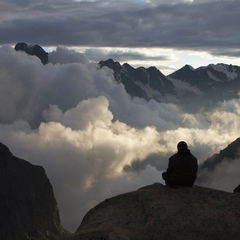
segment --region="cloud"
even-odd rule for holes
[[[173,104],[159,103],[152,100],[148,102],[142,99],[129,97],[122,84],[117,84],[113,78],[113,72],[106,67],[99,69],[98,65],[89,61],[85,55],[60,46],[48,54],[54,63],[43,65],[37,57],[28,55],[22,52],[16,52],[10,45],[4,45],[0,50],[0,141],[8,146],[14,155],[24,159],[34,164],[43,166],[52,184],[59,207],[63,226],[71,231],[75,231],[85,213],[96,204],[105,199],[124,192],[131,191],[148,184],[155,182],[161,182],[161,172],[166,169],[169,156],[175,152],[177,141],[186,140],[193,154],[197,156],[200,163],[213,154],[224,148],[239,136],[239,118],[240,104],[239,99],[219,104],[218,108],[209,113],[187,114]],[[212,180],[212,184],[216,184],[220,175],[216,173]],[[237,182],[235,172],[233,182]],[[225,174],[231,174],[231,169]]]
[[[240,56],[240,52],[239,49],[235,48],[237,49],[233,49],[227,50],[221,49],[211,50],[212,55],[218,56],[233,57],[231,58],[238,57]]]
[[[85,55],[80,53],[73,50],[69,50],[69,49],[63,46],[61,47],[57,47],[57,49],[49,53],[49,61],[54,64],[58,63],[62,64],[71,63],[80,63],[85,64],[89,61],[88,60]]]
[[[106,60],[110,58],[114,59],[114,61],[125,62],[129,62],[129,60],[139,60],[137,61],[145,60],[145,61],[149,60],[153,60],[166,61],[170,60],[170,57],[166,55],[152,55],[146,54],[147,48],[143,54],[143,49],[141,53],[138,48],[137,50],[124,48],[122,50],[118,49],[113,49],[109,48],[107,49],[89,48],[91,49],[86,49],[83,53],[91,59],[91,60],[99,62],[99,59],[106,59]]]
[[[153,128],[147,127],[143,129],[134,129],[119,121],[112,122],[112,115],[108,108],[108,100],[104,97],[97,97],[99,98],[84,100],[77,107],[67,111],[63,114],[57,107],[52,107],[45,113],[49,121],[46,123],[41,123],[38,129],[34,130],[30,130],[30,126],[25,122],[17,122],[11,125],[1,125],[1,141],[8,145],[15,154],[35,164],[44,166],[52,184],[61,212],[63,225],[71,230],[75,230],[78,226],[83,216],[89,208],[108,197],[118,193],[119,195],[119,184],[122,192],[135,189],[139,185],[131,181],[131,175],[127,176],[122,172],[123,166],[136,158],[143,158],[152,151],[156,151],[158,147],[157,139],[158,135],[157,131]]]
[[[239,184],[240,161],[240,158],[236,156],[235,159],[225,159],[218,165],[214,171],[209,171],[205,170],[202,174],[203,178],[205,177],[205,179],[202,179],[201,185],[204,186],[208,187],[225,191],[232,192]]]
[[[105,46],[118,47],[122,46],[131,47],[171,47],[179,49],[191,49],[212,51],[208,48],[217,48],[225,50],[226,46],[229,50],[238,48],[239,36],[238,32],[239,20],[239,1],[197,1],[174,1],[174,4],[166,4],[166,1],[147,1],[147,3],[131,1],[62,1],[58,2],[52,1],[43,1],[32,4],[29,1],[18,10],[16,3],[7,1],[1,3],[4,10],[1,18],[0,32],[2,37],[0,43],[2,44],[9,43],[13,44],[21,40],[30,43],[37,43],[48,46],[64,45],[71,46]]]
[[[238,64],[239,52],[239,41],[240,37],[238,29],[239,23],[239,1],[191,0],[158,1],[154,0],[142,1],[133,0],[127,1],[106,0],[96,1],[71,1],[67,0],[55,1],[24,1],[20,3],[14,0],[8,1],[0,1],[0,45],[9,44],[14,45],[18,42],[25,42],[29,44],[38,44],[46,48],[50,48],[58,46],[66,46],[73,48],[95,48],[94,52],[87,50],[85,54],[89,60],[97,62],[111,58],[122,63],[127,62],[136,67],[142,66],[147,67],[156,66],[168,75],[186,64],[196,67],[221,62],[229,64]],[[132,49],[124,52],[118,49]],[[140,49],[146,49],[144,54]],[[153,52],[160,52],[156,56]],[[196,54],[191,56],[190,52]]]

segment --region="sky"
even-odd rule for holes
[[[13,154],[34,164],[43,166],[51,182],[60,212],[62,225],[71,232],[75,231],[88,210],[107,198],[157,182],[164,183],[160,175],[167,167],[168,159],[176,150],[177,143],[182,140],[187,142],[191,151],[201,163],[213,154],[217,153],[240,136],[240,99],[219,103],[217,107],[210,112],[206,112],[191,114],[183,112],[178,106],[170,103],[159,103],[153,100],[147,102],[139,98],[131,98],[126,92],[123,85],[115,83],[112,71],[105,67],[100,70],[97,61],[111,57],[115,60],[141,62],[147,65],[149,61],[158,62],[161,67],[177,68],[179,64],[189,64],[189,55],[196,64],[206,65],[215,59],[225,60],[237,65],[239,52],[238,48],[239,32],[237,28],[240,5],[238,1],[171,1],[171,5],[166,1],[42,1],[8,1],[0,2],[0,140],[3,144],[7,145]],[[240,167],[239,155],[233,162],[223,161],[202,185],[230,192],[240,183],[239,177]],[[37,43],[48,49],[50,64],[43,65],[37,57],[28,55],[22,52],[16,52],[13,48],[16,42]]]
[[[96,0],[86,1],[60,0],[26,0],[22,1],[12,0],[1,0],[0,5],[0,45],[9,44],[14,45],[18,42],[25,42],[29,44],[39,44],[47,50],[52,50],[59,46],[65,46],[84,53],[92,61],[106,60],[111,58],[122,63],[127,62],[135,67],[142,66],[146,67],[155,66],[165,74],[169,74],[187,64],[195,68],[213,63],[222,63],[240,65],[240,54],[239,45],[240,39],[239,26],[240,0],[234,0],[118,0]]]

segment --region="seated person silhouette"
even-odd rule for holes
[[[196,180],[198,167],[197,159],[193,156],[188,148],[187,143],[183,141],[182,141],[177,144],[177,153],[170,157],[169,160],[167,171],[162,173],[162,178],[164,179],[167,186],[192,186]]]

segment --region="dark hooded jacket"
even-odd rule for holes
[[[170,186],[180,186],[178,185],[187,186],[192,186],[196,180],[198,167],[197,159],[191,154],[190,150],[186,148],[187,149],[179,149],[178,152],[169,158],[169,162],[165,177],[166,184]]]

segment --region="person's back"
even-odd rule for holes
[[[185,142],[181,141],[182,142],[179,142],[177,147],[178,151],[178,152],[169,158],[169,162],[167,171],[162,174],[162,176],[168,186],[192,186],[194,183],[196,179],[198,166],[197,159],[192,155]]]

